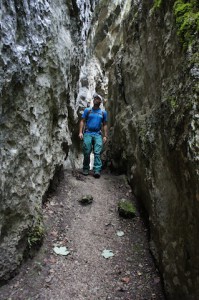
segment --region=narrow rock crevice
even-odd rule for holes
[[[2,41],[0,58],[2,66],[0,80],[0,170],[0,280],[6,280],[14,274],[23,261],[24,252],[28,245],[30,232],[42,238],[42,202],[50,190],[55,190],[63,176],[62,169],[71,168],[76,176],[82,163],[81,143],[78,139],[78,122],[85,107],[91,102],[94,91],[101,94],[109,116],[109,141],[103,155],[103,163],[119,174],[125,173],[133,192],[146,212],[150,229],[150,247],[162,275],[167,298],[192,300],[199,297],[198,282],[199,249],[198,244],[198,217],[199,213],[198,180],[198,38],[197,18],[199,7],[195,0],[188,1],[122,1],[58,0],[52,1],[42,0],[36,3],[32,0],[19,3],[13,0],[7,1],[3,0],[0,8]]]

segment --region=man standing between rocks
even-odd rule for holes
[[[102,97],[95,93],[93,97],[94,98],[93,103],[93,108],[86,108],[82,114],[82,118],[80,122],[79,137],[82,141],[83,138],[83,152],[84,156],[83,165],[83,175],[89,175],[90,155],[93,149],[94,155],[94,166],[93,164],[94,177],[99,179],[102,166],[100,155],[102,151],[103,145],[107,140],[107,112],[104,110],[100,110],[100,106],[102,102]],[[102,128],[103,130],[103,138],[102,135]]]

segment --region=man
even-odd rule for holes
[[[107,140],[107,112],[100,109],[100,106],[102,101],[102,97],[98,94],[94,94],[93,107],[91,108],[86,108],[83,113],[82,118],[80,122],[79,134],[79,138],[83,140],[83,152],[84,156],[83,165],[83,175],[89,175],[90,155],[93,149],[94,155],[94,166],[93,164],[94,177],[99,179],[102,166],[100,155],[102,150],[103,145]],[[102,135],[102,127],[103,129],[103,138]]]

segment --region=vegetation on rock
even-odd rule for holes
[[[174,15],[175,17],[177,28],[177,33],[183,45],[184,50],[185,48],[186,50],[188,46],[193,44],[198,38],[199,28],[199,4],[198,0],[176,0],[178,1],[174,1],[173,10]],[[157,9],[161,9],[161,8],[163,4],[163,0],[154,0],[154,2],[151,11],[152,15]]]
[[[136,210],[132,202],[129,201],[125,199],[123,199],[119,201],[118,208],[119,215],[125,218],[131,218],[135,217],[136,213]]]
[[[87,204],[91,204],[93,201],[93,196],[91,195],[86,195],[82,197],[79,201],[80,203],[86,205]]]
[[[162,4],[163,0],[155,0],[154,2],[153,9],[160,8]]]
[[[28,236],[28,244],[30,249],[38,246],[41,245],[42,239],[43,241],[44,233],[44,227],[40,225],[36,225],[38,226],[33,227],[30,232]]]
[[[177,32],[183,45],[185,49],[194,42],[197,38],[199,31],[199,2],[196,0],[189,0],[191,1],[183,0],[176,0],[174,4],[173,8],[177,26]]]
[[[34,223],[29,232],[28,237],[28,243],[29,249],[36,248],[41,245],[42,241],[43,241],[44,233],[45,232],[43,223],[41,214],[39,213]]]

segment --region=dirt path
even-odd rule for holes
[[[67,171],[57,191],[49,198],[44,210],[44,216],[47,229],[46,235],[43,245],[35,257],[22,266],[19,274],[6,285],[0,288],[0,299],[7,300],[16,300],[20,299],[29,300],[37,299],[46,300],[104,300],[108,299],[115,300],[120,299],[127,300],[148,300],[152,299],[163,300],[164,296],[162,294],[160,280],[148,249],[147,232],[139,215],[133,220],[125,220],[118,216],[117,207],[118,200],[122,198],[132,199],[129,186],[125,183],[124,176],[115,176],[107,174],[103,174],[100,179],[96,179],[91,176],[77,178],[72,176],[71,171]],[[82,206],[78,201],[82,195],[92,194],[94,199],[93,203],[87,206]],[[53,252],[54,246],[66,246],[71,253],[66,256],[58,255]],[[102,251],[106,249],[111,250],[115,255],[111,258],[107,259],[102,256]],[[118,237],[117,231],[123,231],[125,235]]]

